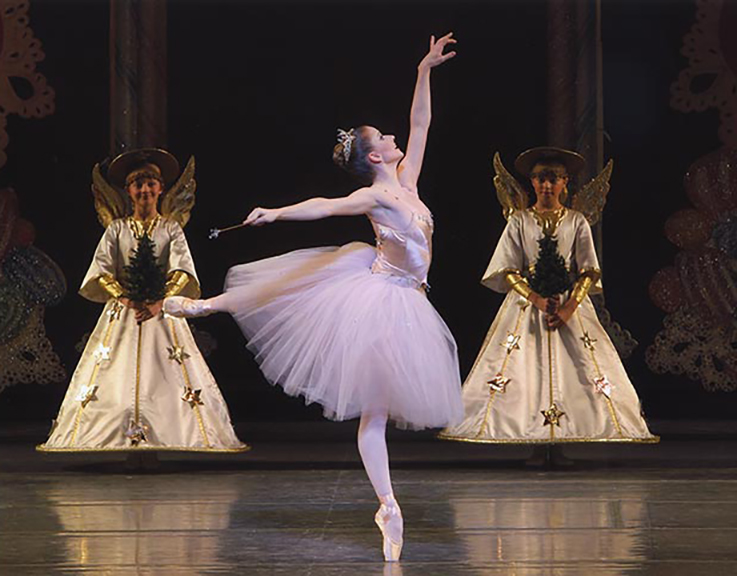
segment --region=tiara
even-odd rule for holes
[[[345,162],[348,163],[350,156],[353,142],[355,141],[356,136],[352,127],[349,131],[345,131],[339,128],[337,131],[337,138],[338,142],[342,147],[342,154]]]

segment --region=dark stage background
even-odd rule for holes
[[[504,223],[492,186],[491,155],[499,150],[508,167],[520,150],[546,143],[546,4],[538,1],[366,2],[172,1],[168,4],[169,147],[183,163],[191,154],[197,158],[197,204],[186,231],[206,296],[219,292],[228,266],[298,248],[372,239],[368,221],[358,218],[306,223],[281,223],[265,228],[233,232],[214,242],[206,240],[209,228],[239,222],[254,205],[277,206],[314,195],[337,196],[350,192],[352,181],[330,162],[336,128],[370,123],[406,143],[408,115],[417,64],[425,52],[429,35],[453,30],[458,40],[458,58],[433,72],[434,117],[420,189],[437,222],[430,297],[457,337],[463,374],[467,373],[502,298],[478,284]],[[667,215],[687,205],[682,177],[693,160],[718,147],[716,113],[685,115],[669,109],[669,87],[686,61],[679,53],[682,39],[694,20],[695,4],[690,1],[603,1],[606,155],[616,161],[604,222],[605,286],[608,306],[615,319],[634,334],[641,344],[627,364],[648,416],[659,419],[731,419],[733,396],[703,391],[699,384],[681,377],[653,374],[644,363],[644,351],[660,328],[663,315],[648,299],[647,286],[654,272],[671,261],[676,251],[661,232]],[[9,117],[8,163],[0,172],[0,185],[13,185],[20,196],[22,215],[37,226],[36,244],[60,264],[70,285],[64,302],[46,312],[47,333],[71,376],[79,355],[74,346],[96,323],[101,308],[75,294],[101,234],[89,189],[91,167],[108,153],[108,2],[33,1],[30,10],[31,25],[47,56],[37,67],[56,91],[56,113],[39,121]],[[234,421],[318,418],[321,412],[270,387],[261,376],[237,328],[228,316],[197,319],[195,326],[214,335],[219,345],[208,360],[229,404]],[[0,394],[0,419],[50,421],[56,414],[67,383],[13,386]]]

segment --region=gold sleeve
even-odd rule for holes
[[[584,300],[592,286],[597,282],[601,275],[600,271],[593,269],[586,270],[582,270],[580,275],[571,292],[571,297],[579,304]]]
[[[120,284],[113,276],[109,274],[105,274],[105,275],[98,277],[97,281],[102,289],[111,297],[116,299],[123,296],[124,292]]]
[[[505,281],[509,284],[510,288],[525,298],[529,300],[530,295],[532,294],[532,290],[529,285],[526,279],[517,272],[510,271],[505,274]]]
[[[166,297],[173,296],[180,294],[188,283],[189,281],[189,275],[185,272],[181,270],[175,270],[169,274],[165,287],[165,293]]]

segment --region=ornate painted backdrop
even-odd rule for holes
[[[33,245],[35,238],[35,228],[29,220],[22,218],[18,194],[11,188],[0,189],[0,392],[10,384],[59,382],[66,378],[66,373],[46,336],[43,320],[45,307],[58,304],[66,293],[66,279],[58,266],[45,252]],[[54,91],[46,83],[45,77],[36,70],[36,64],[44,59],[40,41],[35,38],[29,24],[28,13],[29,1],[0,0],[0,170],[8,162],[6,150],[9,143],[7,117],[14,114],[22,118],[41,118],[54,112]],[[33,198],[33,191],[27,191],[26,198]]]
[[[683,40],[682,54],[687,57],[688,63],[671,87],[671,107],[681,112],[701,112],[714,108],[719,112],[718,134],[723,146],[696,159],[685,174],[684,187],[691,206],[674,212],[665,223],[665,237],[679,249],[672,264],[661,268],[653,277],[649,289],[651,300],[666,313],[661,330],[647,351],[647,363],[655,372],[683,374],[700,383],[707,391],[737,391],[737,44],[734,33],[737,22],[737,5],[721,0],[699,0],[695,23]]]

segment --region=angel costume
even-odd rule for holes
[[[118,280],[144,232],[156,244],[156,261],[163,266],[168,276],[166,291],[168,295],[180,293],[197,297],[200,292],[193,261],[181,226],[172,213],[171,218],[156,216],[147,226],[131,217],[118,218],[109,223],[98,245],[91,265],[82,283],[79,293],[91,301],[105,303],[104,309],[85,347],[47,441],[36,449],[44,452],[127,451],[151,450],[157,451],[237,452],[249,449],[235,436],[225,401],[194,340],[186,320],[161,315],[137,324],[134,311],[124,306],[117,298],[123,295]],[[102,221],[105,214],[98,208]]]
[[[442,439],[486,443],[542,443],[607,441],[622,442],[657,442],[659,438],[651,434],[640,412],[640,401],[612,343],[600,322],[588,294],[601,292],[600,272],[589,223],[582,212],[564,207],[556,211],[539,213],[533,208],[526,208],[526,198],[515,206],[505,206],[508,222],[482,280],[484,286],[507,295],[489,330],[476,360],[463,386],[465,418],[461,424],[446,429],[440,435]],[[544,313],[531,304],[514,285],[525,282],[538,259],[539,241],[546,233],[557,238],[559,253],[577,281],[571,293],[580,303],[569,322],[554,331],[547,328]],[[510,177],[496,156],[495,167]]]
[[[371,220],[376,236],[376,248],[357,241],[344,246],[300,250],[231,268],[226,278],[227,307],[243,331],[264,375],[273,384],[280,384],[287,394],[304,396],[307,403],[317,402],[323,406],[325,417],[337,420],[353,418],[367,412],[386,413],[399,427],[416,429],[446,426],[460,421],[462,413],[456,343],[448,328],[426,297],[427,275],[431,261],[431,240],[433,229],[432,215],[414,211],[405,229],[396,229]]]

